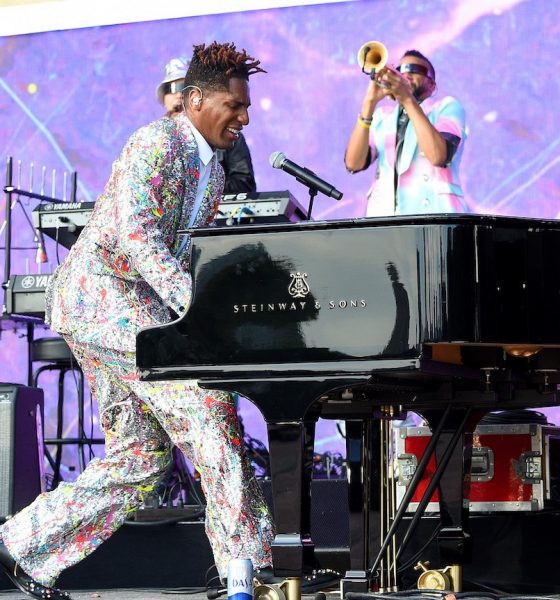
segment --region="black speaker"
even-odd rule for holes
[[[28,505],[42,491],[43,473],[43,447],[42,438],[43,390],[15,384],[0,383],[0,518],[6,518]]]

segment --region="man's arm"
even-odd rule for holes
[[[435,166],[444,167],[447,163],[448,150],[446,140],[436,128],[431,123],[415,98],[412,96],[403,101],[402,106],[406,111],[413,126],[417,137],[420,153],[424,156]]]
[[[361,109],[350,136],[347,146],[344,159],[346,168],[350,172],[357,172],[366,169],[376,157],[372,156],[372,152],[369,142],[370,127],[374,112],[378,103],[384,96],[383,91],[374,81],[370,81],[363,100]]]
[[[420,153],[428,159],[434,166],[443,167],[447,165],[452,157],[461,139],[461,128],[453,125],[453,131],[448,131],[449,136],[443,134],[431,123],[413,94],[411,86],[408,80],[395,70],[387,67],[381,78],[382,83],[388,87],[384,89],[385,94],[393,96],[402,106],[406,112],[414,128],[418,142]]]
[[[179,314],[183,313],[190,304],[192,292],[191,275],[182,268],[179,261],[171,252],[165,241],[161,222],[172,218],[173,213],[180,210],[174,204],[183,200],[174,192],[180,188],[181,174],[174,166],[170,137],[162,130],[155,130],[153,125],[142,128],[132,136],[119,158],[120,170],[113,192],[115,222],[119,238],[119,246],[125,254],[130,264],[155,291],[169,307]]]
[[[241,133],[239,138],[231,150],[225,151],[223,160],[221,162],[225,175],[225,180],[224,193],[229,194],[234,194],[244,192],[256,192],[256,185],[250,152],[245,139]]]

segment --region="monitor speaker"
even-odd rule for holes
[[[43,390],[16,384],[0,383],[0,518],[5,519],[31,503],[38,494],[44,490],[43,451],[43,430],[42,426],[43,404]]]

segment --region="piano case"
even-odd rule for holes
[[[465,501],[471,512],[479,513],[498,512],[538,511],[560,506],[560,427],[533,423],[479,425],[474,432],[470,487],[466,481],[465,489],[467,497]],[[428,443],[431,433],[428,427],[407,427],[396,430],[396,458],[397,502],[400,504],[418,462]],[[408,512],[414,512],[436,468],[435,456],[432,456],[417,490],[408,506]],[[436,490],[425,512],[439,512],[439,496]]]

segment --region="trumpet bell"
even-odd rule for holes
[[[370,75],[383,68],[386,64],[388,60],[388,51],[383,43],[376,41],[369,41],[361,46],[358,52],[357,61],[363,72]]]

